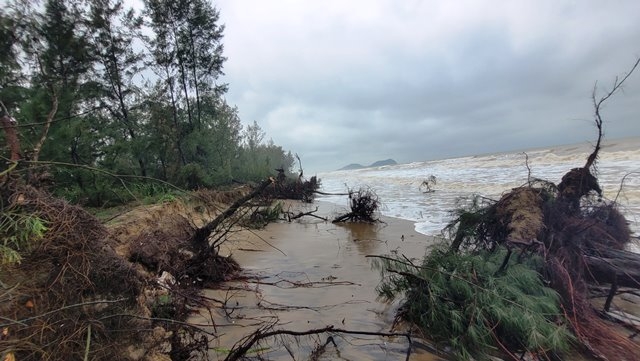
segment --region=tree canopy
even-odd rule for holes
[[[87,205],[102,205],[127,201],[131,188],[120,179],[105,174],[127,175],[137,189],[147,189],[151,177],[186,188],[208,187],[238,181],[255,181],[273,173],[276,167],[291,171],[295,159],[291,153],[265,139],[266,135],[255,121],[247,127],[243,127],[237,108],[224,99],[229,85],[221,81],[225,59],[223,55],[223,31],[219,10],[207,0],[144,0],[144,9],[137,11],[120,0],[47,0],[40,6],[31,6],[28,0],[11,0],[0,12],[0,99],[15,120],[22,149],[21,167],[31,178],[49,182],[58,194]],[[2,145],[2,156],[7,160],[8,149]]]

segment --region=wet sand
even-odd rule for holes
[[[232,345],[260,327],[273,323],[272,329],[304,331],[332,326],[355,331],[380,332],[391,332],[397,305],[378,301],[375,289],[380,280],[380,273],[371,267],[371,259],[366,255],[404,255],[409,258],[421,259],[429,245],[434,243],[433,238],[415,232],[413,222],[385,217],[380,225],[350,224],[339,225],[306,216],[292,223],[274,223],[259,231],[235,233],[232,240],[221,247],[220,254],[233,256],[243,268],[245,280],[225,282],[218,290],[206,290],[205,295],[215,300],[210,312],[204,308],[188,321],[202,325],[215,324],[218,337],[211,341],[212,350],[210,355],[212,359],[224,359]],[[372,360],[396,360],[405,358],[408,347],[407,338],[351,335],[333,335],[337,348],[329,344],[319,359]],[[276,337],[258,347],[267,359],[276,360],[308,359],[317,345],[326,343],[328,333],[316,336]],[[316,214],[332,218],[345,212],[345,208],[328,203],[304,204],[292,203],[290,212],[319,210]],[[414,347],[411,353],[411,360],[438,360],[436,356],[425,350],[431,347],[426,340],[414,339]]]

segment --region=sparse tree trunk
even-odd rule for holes
[[[37,162],[39,158],[39,155],[48,135],[49,130],[51,126],[53,119],[56,114],[58,110],[58,99],[55,93],[52,96],[52,104],[50,112],[48,113],[46,122],[42,131],[41,136],[38,142],[34,148],[32,157],[32,161]]]
[[[176,144],[179,154],[182,165],[186,165],[186,159],[183,152],[182,147],[182,132],[180,128],[178,120],[177,107],[177,103],[175,97],[175,91],[173,81],[168,77],[169,87],[173,114],[172,113],[173,121],[176,133]],[[170,76],[167,69],[167,75]]]
[[[2,113],[0,117],[0,123],[5,133],[6,140],[10,150],[10,160],[15,162],[21,159],[20,143],[18,138],[14,120],[4,111],[0,111]]]

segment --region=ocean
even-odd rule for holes
[[[591,143],[586,143],[501,153],[470,156],[449,159],[433,160],[362,169],[319,173],[323,193],[344,193],[350,189],[356,190],[362,187],[368,187],[376,193],[381,203],[382,215],[414,221],[416,231],[426,235],[441,235],[444,228],[452,219],[451,211],[461,202],[475,195],[496,199],[513,188],[526,184],[529,177],[543,179],[558,184],[564,174],[573,168],[582,167],[593,148]],[[629,222],[635,238],[640,235],[640,137],[604,140],[597,165],[597,177],[603,192],[604,201],[615,201]],[[319,200],[347,206],[347,196],[319,196]],[[435,184],[431,187],[434,191],[426,194],[420,185],[431,176],[435,177]]]

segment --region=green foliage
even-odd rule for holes
[[[283,212],[283,202],[277,202],[272,205],[268,207],[258,208],[250,215],[249,219],[245,222],[245,226],[258,229],[264,227],[269,223],[277,221],[280,217]]]
[[[237,109],[224,100],[227,85],[219,81],[225,60],[222,43],[224,26],[220,24],[219,11],[209,2],[201,0],[146,0],[143,10],[135,9],[121,0],[94,0],[84,3],[55,0],[47,0],[35,8],[22,0],[10,0],[7,6],[0,10],[0,99],[18,122],[23,156],[28,159],[67,165],[51,167],[55,194],[77,203],[99,207],[124,203],[138,197],[129,178],[123,187],[122,181],[87,169],[96,168],[119,174],[156,178],[186,188],[208,187],[239,182],[257,181],[273,175],[275,168],[291,169],[294,161],[291,153],[265,139],[265,134],[255,122],[243,128]],[[148,71],[154,71],[156,81],[148,81]]]
[[[43,238],[47,229],[45,221],[34,215],[11,210],[2,213],[0,217],[0,237],[3,241],[0,245],[0,265],[7,265],[20,263],[22,259],[21,253],[28,252],[35,243]]]
[[[144,204],[168,203],[176,201],[178,199],[175,193],[177,191],[173,188],[169,188],[165,185],[149,181],[151,182],[137,183],[132,187],[130,188],[134,196]]]
[[[283,169],[285,173],[289,174],[294,164],[295,159],[291,152],[285,152],[281,147],[274,144],[272,140],[264,142],[265,134],[259,125],[255,122],[247,127],[243,133],[242,146],[239,150],[239,154],[234,165],[235,171],[241,178],[252,181],[259,181],[268,176],[273,175],[276,169]]]
[[[507,252],[503,249],[492,253],[483,252],[476,254],[452,253],[443,246],[435,249],[426,256],[421,265],[415,265],[404,259],[380,259],[375,263],[385,277],[378,288],[379,294],[388,301],[404,296],[404,301],[401,311],[402,317],[418,326],[437,341],[449,343],[458,359],[487,359],[489,354],[497,350],[510,352],[527,351],[543,355],[559,353],[567,350],[572,342],[572,336],[563,322],[558,296],[554,290],[545,286],[536,270],[536,263],[540,261],[533,259],[525,263],[517,263],[512,259],[505,270],[498,272]]]
[[[191,163],[184,166],[180,169],[179,178],[178,184],[192,190],[197,188],[209,186],[211,183],[208,176],[206,172],[200,164],[195,163]]]

